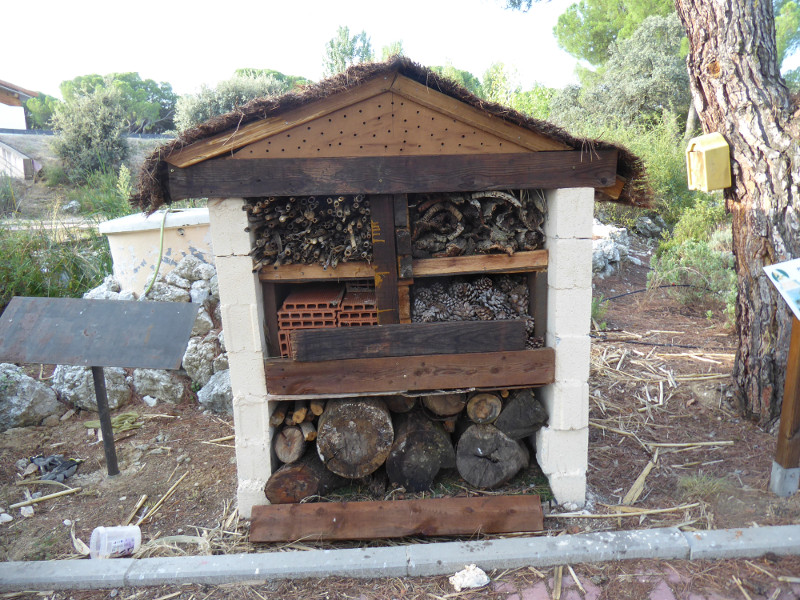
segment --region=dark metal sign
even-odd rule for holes
[[[199,307],[191,303],[14,297],[0,317],[0,361],[19,363],[32,363],[131,368],[179,369]]]
[[[0,317],[0,362],[55,364],[91,367],[109,476],[119,474],[108,404],[103,367],[179,369],[200,305],[187,303],[153,302],[52,298],[14,297]]]

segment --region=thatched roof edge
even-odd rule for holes
[[[574,148],[585,151],[615,149],[619,152],[618,172],[627,182],[617,202],[634,206],[648,206],[648,194],[644,165],[640,159],[624,147],[602,141],[575,137],[563,129],[550,123],[529,117],[505,106],[481,99],[454,82],[404,57],[396,57],[384,63],[362,63],[321,82],[298,89],[277,97],[258,98],[231,112],[211,119],[185,131],[176,139],[156,149],[145,160],[137,181],[137,189],[130,202],[144,212],[152,212],[171,200],[167,184],[168,172],[165,157],[193,143],[231,129],[293,109],[353,88],[375,77],[395,72],[508,122],[544,135]],[[598,199],[612,200],[599,192]]]

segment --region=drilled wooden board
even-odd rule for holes
[[[253,506],[250,529],[250,542],[275,542],[301,540],[353,540],[403,537],[417,535],[431,536],[512,533],[541,531],[543,527],[543,516],[540,499],[537,495],[489,496],[466,498],[445,498],[414,500],[286,504]]]
[[[550,347],[531,350],[485,353],[432,355],[323,361],[317,362],[300,362],[287,359],[269,359],[265,361],[268,393],[279,396],[289,395],[420,391],[441,389],[480,388],[500,388],[516,386],[538,386],[550,384],[554,379],[554,351]]]
[[[525,147],[429,107],[390,92],[385,92],[271,136],[242,148],[233,155],[234,159],[380,156],[497,153],[515,153],[528,151]]]

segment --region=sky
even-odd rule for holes
[[[340,25],[349,27],[352,34],[365,30],[379,59],[382,47],[401,40],[406,56],[426,66],[450,64],[480,77],[492,63],[501,62],[519,74],[518,83],[527,89],[537,82],[560,88],[574,80],[575,59],[559,48],[552,33],[557,17],[575,0],[553,0],[536,4],[527,13],[506,10],[504,0],[404,0],[390,3],[379,0],[238,1],[229,3],[175,0],[38,0],[35,13],[29,3],[6,1],[0,10],[0,26],[5,48],[14,48],[0,60],[0,79],[27,89],[41,91],[60,98],[59,82],[90,73],[137,72],[142,78],[169,82],[177,94],[197,93],[203,83],[211,86],[232,76],[235,68],[268,68],[318,81],[321,77],[324,48]]]

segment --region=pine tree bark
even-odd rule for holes
[[[777,60],[772,2],[753,2],[749,0],[674,0],[691,45],[687,63],[695,106],[705,133],[720,132],[731,146],[733,186],[725,191],[726,206],[733,216],[733,244],[739,292],[736,308],[736,327],[739,344],[733,374],[741,411],[766,427],[779,417],[791,327],[790,312],[764,274],[761,267],[800,256],[800,221],[798,214],[800,175],[800,112],[791,108],[788,90],[780,76]]]

